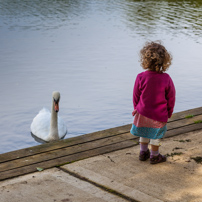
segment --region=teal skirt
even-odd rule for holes
[[[160,122],[146,117],[142,115],[137,112],[136,112],[130,133],[136,136],[141,137],[152,139],[158,139],[163,138],[167,130],[167,126],[165,122]]]

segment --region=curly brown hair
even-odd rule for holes
[[[171,65],[172,57],[172,56],[166,49],[161,43],[162,42],[158,41],[156,42],[146,42],[145,46],[141,49],[140,53],[140,57],[141,67],[142,65],[143,69],[147,69],[153,71],[155,71],[161,73],[165,72],[169,67]]]

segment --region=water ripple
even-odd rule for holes
[[[131,112],[132,108],[132,92],[135,76],[142,70],[138,62],[138,52],[145,40],[156,39],[162,39],[174,57],[173,65],[169,70],[177,89],[177,99],[175,112],[200,106],[201,100],[201,55],[202,49],[201,45],[202,15],[202,5],[201,1],[150,0],[146,1],[140,0],[28,0],[0,0],[0,68],[1,72],[0,79],[1,106],[5,107],[1,109],[0,120],[0,153],[35,145],[36,144],[30,135],[30,125],[33,118],[42,107],[50,108],[51,94],[53,90],[59,90],[61,94],[61,107],[60,116],[66,121],[69,132],[66,138],[125,124],[132,122]]]

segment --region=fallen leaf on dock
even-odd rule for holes
[[[38,167],[36,168],[39,172],[45,170],[42,168]]]

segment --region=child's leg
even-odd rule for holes
[[[147,151],[148,149],[148,144],[150,140],[151,139],[140,137],[140,141],[139,139],[140,145],[140,151]]]
[[[143,161],[147,160],[150,156],[150,153],[148,148],[148,144],[150,140],[147,138],[140,137],[140,141],[139,139],[140,143],[140,149],[139,160]]]
[[[152,139],[150,140],[151,148],[151,156],[153,157],[154,156],[158,156],[159,154],[160,139]]]
[[[151,155],[156,156],[160,155],[159,154],[159,146],[158,146],[151,144]]]
[[[160,139],[152,139],[150,140],[151,148],[150,163],[153,164],[164,162],[166,161],[166,157],[162,155],[159,153]]]

